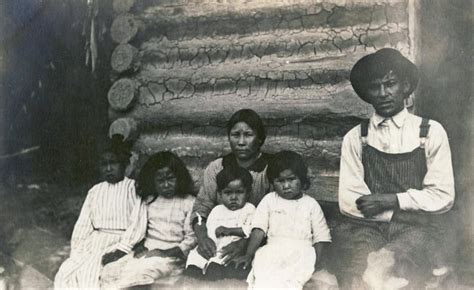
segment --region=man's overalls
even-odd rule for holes
[[[421,213],[396,210],[390,222],[379,222],[345,217],[343,223],[335,230],[335,236],[338,240],[339,256],[334,258],[339,260],[339,270],[343,271],[342,280],[351,279],[355,276],[361,276],[367,267],[367,257],[369,253],[379,250],[383,247],[395,253],[395,259],[394,276],[405,278],[411,281],[425,279],[429,268],[426,249],[433,241],[432,236],[434,231],[432,227],[430,215]],[[423,180],[427,171],[425,150],[424,146],[429,129],[428,119],[423,118],[420,128],[420,146],[410,152],[394,154],[385,153],[367,144],[367,140],[369,120],[364,120],[361,125],[362,159],[364,170],[364,180],[372,194],[394,194],[404,192],[411,188],[420,190],[423,186]]]

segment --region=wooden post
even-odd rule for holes
[[[137,93],[137,89],[135,81],[127,78],[123,78],[114,83],[110,89],[108,93],[108,100],[111,107],[113,109],[116,111],[125,111],[130,108],[133,104],[135,97]]]
[[[113,22],[111,28],[111,36],[113,41],[117,43],[126,43],[130,41],[137,34],[138,30],[138,25],[133,16],[129,14],[124,14],[117,17]]]
[[[115,49],[112,54],[111,59],[111,66],[114,71],[121,73],[130,70],[136,71],[139,67],[138,49],[129,44],[119,44]]]

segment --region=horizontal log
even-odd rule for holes
[[[156,84],[173,87],[170,91],[175,92],[173,86],[177,83],[190,85],[196,87],[196,91],[209,90],[209,91],[216,90],[213,86],[223,87],[238,86],[238,82],[246,82],[250,85],[261,82],[298,81],[302,82],[302,86],[314,84],[322,85],[325,84],[336,84],[348,80],[350,72],[350,68],[344,68],[349,64],[341,64],[341,67],[334,69],[330,67],[323,68],[315,61],[304,65],[297,63],[282,64],[269,62],[265,64],[240,63],[232,65],[224,64],[203,67],[198,70],[192,70],[188,68],[178,68],[171,70],[161,69],[151,64],[146,64],[142,66],[140,72],[133,78],[143,85]]]
[[[216,14],[220,14],[240,12],[255,13],[255,10],[262,10],[272,8],[281,10],[293,7],[300,8],[300,7],[309,8],[308,13],[314,13],[323,9],[328,11],[337,6],[354,7],[354,6],[369,7],[376,5],[394,5],[408,2],[404,0],[327,0],[323,2],[320,0],[275,0],[271,1],[265,0],[256,0],[252,1],[244,0],[221,0],[217,1],[201,0],[161,0],[158,6],[156,2],[150,1],[142,1],[137,3],[137,10],[152,14],[160,13],[164,15],[172,14],[174,8],[181,8],[173,14],[179,13],[189,16],[207,16]]]
[[[129,44],[119,44],[114,50],[111,56],[111,66],[114,71],[118,73],[129,71],[136,71],[140,66],[138,53],[138,49]]]
[[[226,62],[216,63],[210,63],[210,55],[204,48],[196,55],[187,55],[183,52],[173,62],[181,61],[181,65],[172,68],[160,62],[151,62],[144,52],[142,64],[139,73],[133,77],[145,85],[149,82],[162,84],[170,80],[178,80],[187,82],[194,86],[201,84],[228,80],[232,82],[249,79],[286,80],[303,80],[308,79],[312,82],[318,84],[330,83],[334,84],[348,79],[352,66],[362,57],[375,50],[375,48],[367,49],[363,48],[350,52],[340,52],[334,53],[302,56],[298,55],[280,58],[275,56],[249,59],[241,58],[233,59],[226,57]],[[402,43],[403,53],[409,48]],[[193,65],[200,69],[194,69]]]
[[[334,115],[325,115],[305,116],[298,114],[294,114],[290,117],[284,118],[280,118],[280,116],[266,115],[261,114],[268,136],[276,136],[275,141],[279,135],[298,140],[306,140],[304,146],[308,148],[314,147],[316,143],[325,140],[342,138],[351,128],[360,123],[362,118],[348,116]],[[141,134],[162,136],[173,135],[181,135],[185,137],[194,136],[206,136],[206,138],[217,138],[221,136],[226,136],[226,125],[227,119],[223,118],[230,118],[232,112],[227,115],[222,113],[222,119],[209,119],[207,124],[199,124],[194,121],[187,122],[183,121],[173,123],[171,122],[154,122],[154,120],[136,120],[138,129]]]
[[[143,55],[143,62],[152,64],[160,68],[197,67],[223,63],[228,64],[239,63],[249,61],[263,63],[270,61],[274,62],[313,61],[327,57],[339,57],[350,54],[366,54],[368,50],[389,46],[401,48],[403,52],[408,52],[409,44],[408,29],[395,24],[379,30],[370,30],[360,27],[354,27],[338,29],[328,28],[313,30],[295,30],[285,31],[277,30],[269,34],[259,34],[241,35],[237,38],[231,36],[219,38],[211,36],[188,40],[174,41],[164,37],[153,37],[141,44],[140,49]]]
[[[113,84],[109,90],[108,95],[108,101],[111,108],[117,111],[125,111],[130,108],[133,104],[137,94],[137,85],[135,81],[127,78],[124,78],[117,81]]]
[[[127,14],[123,14],[115,18],[111,26],[111,37],[114,42],[119,43],[126,43],[134,38],[138,31],[138,24],[133,15]]]
[[[216,81],[212,84],[208,83],[193,86],[188,83],[178,81],[172,84],[149,83],[146,87],[142,86],[136,105],[125,114],[113,115],[109,117],[127,116],[157,125],[165,125],[169,126],[187,124],[193,124],[200,126],[216,123],[225,123],[232,113],[237,110],[245,107],[252,108],[274,124],[284,124],[306,119],[316,119],[327,116],[335,119],[349,117],[362,118],[366,117],[372,112],[371,107],[356,96],[348,81],[344,81],[334,84],[319,84],[310,83],[306,85],[299,80],[273,81],[255,78],[238,80],[232,87],[229,83]]]
[[[400,1],[389,1],[382,3],[367,2],[341,6],[325,3],[312,3],[308,1],[294,4],[290,2],[285,3],[281,2],[277,5],[268,1],[254,1],[240,5],[216,5],[208,0],[209,8],[205,5],[195,6],[191,4],[179,5],[167,5],[163,3],[137,9],[136,18],[144,22],[148,35],[158,36],[165,35],[172,40],[181,40],[189,38],[199,38],[211,35],[217,37],[231,35],[243,35],[255,33],[261,34],[270,33],[276,30],[307,29],[312,29],[324,27],[337,28],[361,25],[368,29],[376,29],[393,22],[406,27],[408,22],[407,0]]]

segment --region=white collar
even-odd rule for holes
[[[399,128],[401,128],[403,125],[405,121],[408,114],[408,111],[405,107],[404,109],[395,115],[393,116],[388,118],[384,117],[381,116],[376,113],[372,116],[372,120],[373,124],[377,127],[378,126],[384,121],[387,119],[390,120],[392,120],[395,125]]]

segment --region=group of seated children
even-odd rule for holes
[[[303,192],[310,187],[308,171],[301,156],[293,151],[283,151],[274,155],[268,164],[267,175],[274,191],[267,194],[256,208],[246,201],[252,185],[252,177],[247,170],[239,167],[226,168],[217,175],[217,187],[220,204],[213,209],[207,219],[208,236],[216,243],[216,256],[207,259],[200,255],[196,248],[197,241],[193,232],[190,219],[194,200],[191,177],[183,162],[172,152],[159,152],[149,158],[140,171],[136,185],[123,175],[125,167],[117,154],[114,160],[116,178],[106,180],[93,188],[107,188],[106,194],[115,195],[105,201],[104,193],[89,192],[78,222],[74,229],[71,256],[62,266],[55,279],[55,287],[116,287],[120,288],[151,284],[158,280],[174,284],[183,273],[197,279],[214,280],[229,278],[246,279],[250,288],[286,288],[301,289],[306,282],[310,280],[322,251],[324,243],[331,242],[330,233],[323,213],[317,201]],[[245,238],[249,239],[245,254],[230,260],[221,258],[222,248],[234,241]],[[142,200],[138,204],[128,193],[134,189]],[[102,161],[115,154],[115,150],[108,150],[102,157]],[[103,174],[107,176],[112,166],[108,164],[103,167]],[[91,199],[102,201],[97,204],[87,203]],[[80,234],[80,247],[76,238]],[[122,223],[130,221],[126,227]]]

